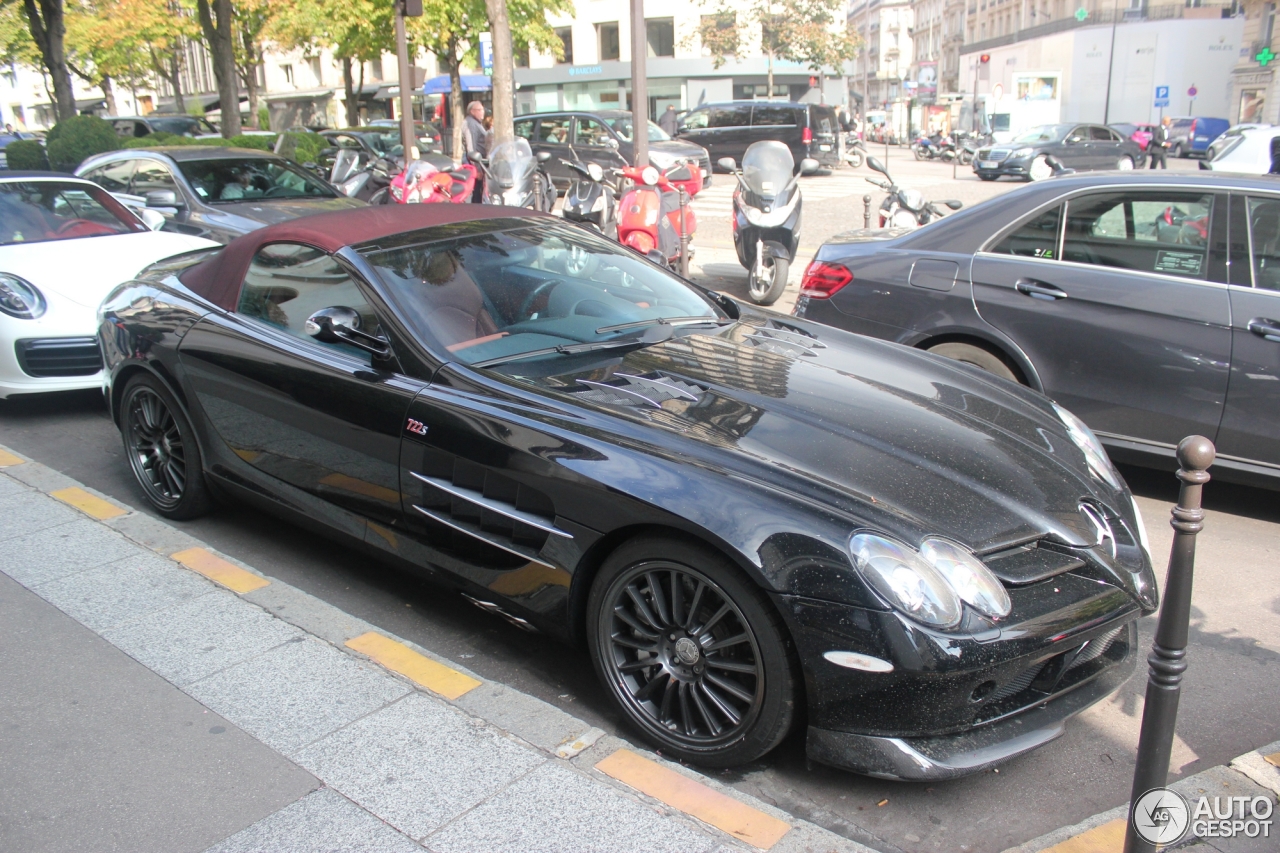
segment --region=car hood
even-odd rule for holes
[[[331,199],[253,199],[229,203],[224,202],[211,205],[217,211],[242,217],[265,224],[273,224],[312,214],[367,206],[365,202],[353,198],[339,197]]]
[[[1113,493],[1089,474],[1085,460],[1046,401],[1034,393],[941,358],[895,345],[799,323],[766,320],[735,324],[715,333],[690,333],[627,355],[617,373],[679,380],[693,398],[665,399],[657,406],[594,390],[576,396],[647,421],[655,427],[735,455],[738,470],[915,541],[927,534],[942,535],[982,552],[1046,536],[1066,545],[1089,547],[1096,534],[1080,511],[1081,497],[1091,496],[1113,505],[1128,498]],[[629,385],[627,390],[653,396],[652,389]]]
[[[698,145],[690,142],[672,139],[674,140],[653,141],[649,142],[649,149],[668,153],[678,156],[701,156],[705,149]]]
[[[17,275],[33,284],[46,295],[55,294],[75,304],[96,309],[108,292],[117,285],[134,277],[144,268],[162,259],[189,251],[219,245],[211,241],[194,236],[165,232],[147,231],[134,233],[65,240],[10,244],[0,248],[0,271]]]

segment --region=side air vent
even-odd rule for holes
[[[825,344],[805,334],[791,330],[768,326],[764,326],[744,335],[745,340],[758,348],[782,355],[797,356],[815,356],[815,350],[826,348]]]
[[[698,403],[707,390],[699,386],[655,372],[642,375],[617,373],[607,382],[580,379],[577,384],[585,386],[585,390],[571,391],[578,399],[608,405],[661,408],[663,402],[670,400],[681,400]]]
[[[983,562],[1001,580],[1014,584],[1027,584],[1046,579],[1084,566],[1083,560],[1070,554],[1040,546],[1038,541],[982,557]]]

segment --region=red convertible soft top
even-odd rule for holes
[[[262,246],[272,243],[301,243],[331,253],[344,247],[373,241],[383,237],[459,222],[501,218],[547,216],[527,209],[471,204],[394,204],[316,214],[268,226],[238,237],[209,259],[182,271],[178,277],[186,287],[207,300],[227,310],[234,310],[238,301],[240,288],[251,260]]]

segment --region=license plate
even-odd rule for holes
[[[831,151],[831,146],[826,144],[819,144],[819,151]]]
[[[706,178],[708,175],[708,171],[705,169],[700,169],[700,173],[702,178]]]
[[[978,166],[981,169],[996,169],[999,165],[997,161],[979,161]]]

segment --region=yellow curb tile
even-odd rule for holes
[[[1266,762],[1274,766],[1280,767],[1280,751],[1263,757]]]
[[[4,450],[0,450],[0,468],[14,466],[21,464],[25,462],[21,457]]]
[[[107,501],[97,497],[78,487],[73,487],[50,492],[51,496],[73,507],[98,520],[105,520],[127,514],[127,510]]]
[[[267,586],[271,581],[237,566],[203,548],[192,548],[171,554],[170,557],[185,567],[210,579],[241,595]]]
[[[346,642],[346,646],[365,655],[388,669],[403,675],[425,688],[450,700],[456,699],[482,684],[480,681],[422,655],[403,644],[375,632],[368,632]]]
[[[691,779],[627,749],[619,749],[595,765],[596,769],[672,807],[692,816],[760,849],[770,849],[791,829],[791,825],[719,792],[700,782]]]
[[[1119,853],[1123,850],[1126,830],[1126,818],[1117,818],[1046,849],[1040,853]]]

